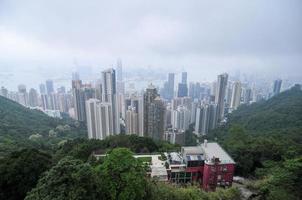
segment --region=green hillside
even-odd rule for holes
[[[235,173],[240,176],[244,176],[253,180],[248,186],[251,189],[258,191],[258,199],[278,199],[283,200],[288,199],[301,199],[302,183],[302,92],[299,86],[296,86],[266,101],[259,102],[246,106],[242,106],[237,110],[228,116],[228,121],[225,125],[214,130],[205,138],[218,141],[234,159],[236,163],[236,169]]]
[[[27,108],[15,102],[1,96],[0,97],[0,157],[12,151],[25,147],[38,147],[43,149],[48,149],[62,141],[62,140],[75,138],[80,137],[86,137],[86,128],[82,125],[71,120],[65,119],[64,120],[60,119],[52,118],[40,111]]]
[[[237,110],[230,115],[229,120],[229,124],[238,124],[242,125],[245,129],[252,132],[275,131],[281,132],[285,130],[291,129],[302,128],[302,93],[301,89],[297,86],[278,95],[266,101],[263,101],[249,105],[242,106]]]

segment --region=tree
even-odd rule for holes
[[[104,191],[106,191],[106,199],[115,199],[124,200],[129,199],[138,200],[142,199],[145,195],[146,185],[145,175],[145,171],[143,170],[142,163],[134,158],[131,151],[125,148],[115,148],[108,154],[100,168],[100,172],[103,180],[106,184],[104,184]]]
[[[11,153],[10,155],[0,160],[0,199],[12,200],[23,199],[28,191],[37,184],[39,178],[42,173],[50,168],[51,164],[52,164],[50,155],[39,151],[35,149],[25,149],[20,151]]]
[[[55,199],[59,200],[63,199],[76,200],[87,200],[102,199],[101,182],[98,175],[94,169],[90,165],[79,160],[74,159],[71,157],[65,157],[55,166],[48,171],[39,181],[36,187],[30,192],[28,194],[25,199],[28,200],[51,200]]]

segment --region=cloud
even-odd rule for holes
[[[202,75],[196,75],[196,78],[207,75],[214,77],[217,73],[237,68],[247,72],[260,71],[273,73],[302,74],[301,64],[302,60],[302,12],[302,1],[298,0],[285,1],[281,0],[255,0],[251,1],[233,0],[225,1],[195,0],[181,1],[169,0],[165,1],[159,0],[148,1],[132,0],[127,1],[121,0],[104,1],[94,0],[85,1],[77,0],[54,0],[50,1],[32,0],[23,1],[15,0],[1,0],[0,5],[0,58],[7,63],[22,63],[28,68],[36,69],[36,63],[49,66],[54,63],[63,69],[69,70],[75,58],[81,62],[99,66],[110,66],[118,57],[122,58],[126,66],[145,66],[149,65],[160,68],[166,67],[168,71],[185,67],[192,72],[197,71]],[[0,65],[0,69],[5,66]]]

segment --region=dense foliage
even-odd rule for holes
[[[239,175],[260,179],[251,187],[259,189],[262,197],[266,199],[298,199],[302,198],[300,185],[302,181],[301,173],[302,169],[301,161],[302,153],[302,91],[298,86],[293,88],[278,95],[268,100],[241,107],[230,115],[228,123],[212,132],[207,138],[217,141],[222,144],[229,154],[233,157],[236,162],[236,173]]]
[[[119,135],[115,136],[108,137],[103,140],[95,140],[79,139],[71,140],[60,146],[56,152],[55,157],[58,160],[67,155],[72,156],[75,158],[80,159],[84,161],[88,160],[92,152],[98,153],[99,154],[103,154],[112,149],[118,147],[124,147],[129,149],[133,152],[138,153],[150,153],[168,151],[172,151],[172,150],[176,151],[181,148],[177,145],[173,145],[167,142],[161,141],[155,141],[149,138],[145,137],[141,137],[134,135]]]
[[[0,157],[6,155],[10,152],[24,148],[35,148],[47,150],[52,148],[62,141],[69,139],[80,137],[87,137],[86,128],[82,124],[73,121],[69,119],[60,119],[48,117],[47,115],[40,111],[27,108],[19,104],[4,97],[0,96]]]
[[[166,184],[151,180],[145,176],[145,170],[141,162],[132,156],[132,152],[125,148],[116,148],[109,152],[105,158],[103,163],[95,166],[85,163],[80,160],[69,157],[65,157],[55,166],[46,173],[39,181],[36,187],[27,195],[26,200],[37,200],[68,199],[72,200],[79,199],[84,199],[97,200],[95,199],[122,200],[134,199],[143,200],[202,200],[233,200],[240,199],[239,191],[233,188],[225,190],[218,190],[217,192],[207,193],[195,187],[179,188]]]
[[[32,189],[37,183],[39,178],[42,173],[50,168],[52,163],[50,155],[45,153],[40,152],[34,149],[27,149],[20,151],[11,153],[10,155],[0,160],[0,199],[12,200],[23,199],[27,195],[25,194]]]

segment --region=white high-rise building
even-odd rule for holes
[[[175,129],[183,130],[187,130],[189,127],[191,115],[190,110],[183,106],[178,106],[178,108],[177,109],[172,111],[171,116],[171,120],[172,128]]]
[[[240,82],[236,82],[233,84],[232,91],[232,95],[230,108],[233,110],[236,110],[240,104],[241,98],[241,90],[242,92],[241,84]]]
[[[138,113],[136,112],[135,107],[133,107],[129,106],[128,110],[126,112],[126,134],[134,134],[138,135],[139,133],[139,122]]]
[[[100,100],[96,99],[90,99],[86,101],[86,114],[87,118],[88,138],[91,139],[104,139],[108,136],[112,135],[113,130],[112,109],[111,104],[109,103],[101,103]]]
[[[109,69],[102,72],[102,103],[109,103],[111,106],[111,110],[113,129],[111,134],[113,135],[121,133],[120,132],[120,124],[119,120],[120,120],[119,110],[118,106],[119,106],[117,99],[116,78],[115,70],[113,69]]]

